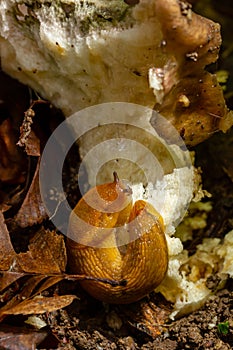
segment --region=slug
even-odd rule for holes
[[[69,221],[67,244],[68,265],[72,273],[83,274],[97,278],[126,282],[118,286],[114,286],[93,280],[80,282],[83,288],[92,296],[107,303],[115,303],[124,304],[134,302],[142,298],[155,289],[163,280],[167,271],[168,263],[168,252],[164,229],[163,219],[153,206],[143,200],[139,200],[132,204],[131,189],[118,179],[118,175],[114,172],[114,182],[97,186],[89,190],[81,199],[72,211]]]

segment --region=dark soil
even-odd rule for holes
[[[208,349],[212,350],[219,349],[223,350],[232,349],[233,343],[232,317],[233,305],[233,292],[228,291],[233,287],[229,283],[228,288],[220,291],[215,295],[211,296],[203,308],[193,313],[174,322],[168,323],[164,328],[163,334],[155,339],[150,335],[146,329],[137,329],[138,325],[130,326],[130,319],[126,317],[128,306],[124,307],[125,310],[121,307],[102,305],[97,302],[89,301],[88,305],[82,310],[79,302],[65,310],[61,310],[50,316],[46,320],[49,324],[54,335],[47,338],[45,342],[40,345],[39,348],[48,347],[49,341],[55,348],[74,349],[157,349],[165,350],[192,349]],[[228,320],[230,326],[227,334],[221,334],[220,325]],[[75,318],[74,314],[79,308],[79,312]],[[141,323],[146,320],[141,319]],[[134,309],[138,309],[137,305]]]

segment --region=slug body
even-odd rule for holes
[[[96,281],[81,281],[83,288],[94,297],[108,303],[129,303],[139,300],[157,287],[165,276],[168,264],[168,252],[162,218],[152,205],[141,200],[137,201],[132,206],[131,191],[118,179],[116,173],[114,182],[98,186],[89,190],[78,203],[71,214],[69,222],[67,246],[68,262],[71,272],[106,279],[118,281],[125,280],[125,285],[119,286],[114,286]]]

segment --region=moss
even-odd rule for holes
[[[122,23],[130,25],[134,22],[130,15],[133,7],[125,3],[124,0],[102,0],[90,1],[86,0],[66,1],[60,0],[41,2],[43,1],[36,1],[26,0],[22,2],[30,8],[32,14],[35,13],[34,19],[36,16],[36,12],[43,7],[47,8],[46,12],[55,11],[55,18],[62,22],[77,21],[81,34],[86,35],[92,30],[99,30],[104,29],[110,26],[115,27],[119,27]]]
[[[223,335],[227,335],[229,332],[229,321],[227,321],[225,322],[219,323],[217,327],[218,327],[218,332]]]

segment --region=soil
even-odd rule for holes
[[[223,350],[232,349],[233,343],[233,332],[231,326],[228,334],[223,334],[219,329],[218,325],[228,320],[232,326],[233,292],[228,291],[233,288],[231,283],[225,288],[215,295],[211,296],[203,308],[191,314],[165,326],[163,334],[155,339],[144,330],[130,327],[130,320],[125,315],[125,311],[118,307],[104,306],[96,302],[95,309],[92,302],[84,310],[80,311],[80,305],[73,305],[72,309],[60,310],[56,314],[50,315],[49,321],[51,329],[56,336],[56,340],[59,340],[55,348],[62,349],[120,349],[124,350],[143,349],[173,350],[184,349],[219,349]],[[48,348],[48,342],[56,341],[49,336],[45,342],[40,345],[39,348]],[[73,314],[79,310],[77,317]],[[116,330],[120,324],[121,328]]]

